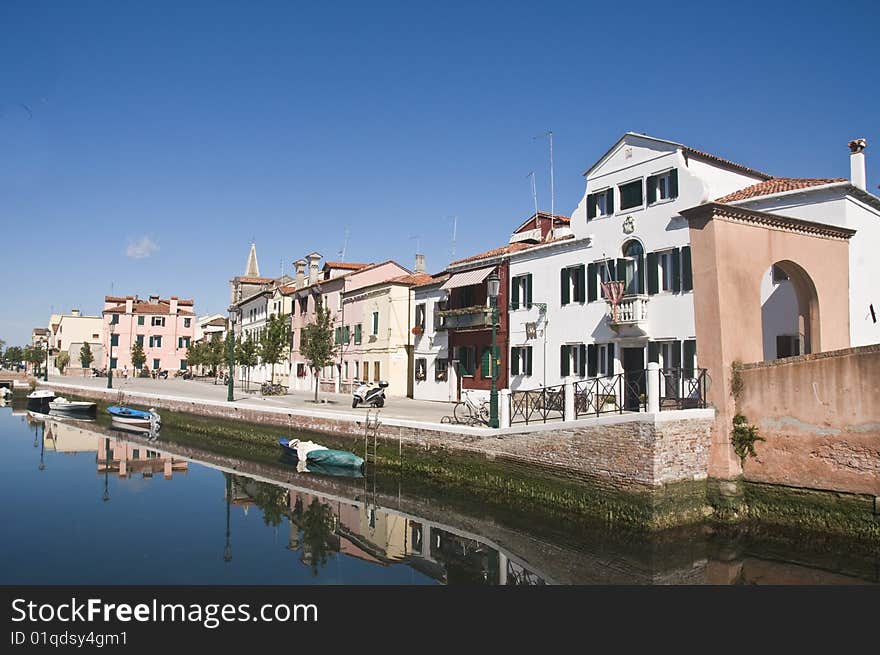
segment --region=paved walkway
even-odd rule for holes
[[[114,375],[112,388],[117,391],[139,392],[188,398],[195,400],[227,401],[227,386],[200,380],[133,378],[125,379]],[[262,396],[259,392],[259,384],[252,383],[250,394],[237,386],[234,390],[234,399],[275,408],[293,408],[306,411],[317,409],[323,411],[336,411],[350,415],[359,412],[366,414],[367,408],[351,409],[351,395],[320,392],[318,405],[314,403],[314,392],[308,393],[303,391],[291,392],[284,396]],[[453,403],[418,400],[392,397],[387,399],[382,411],[382,417],[440,423],[443,416],[452,415]],[[107,388],[107,378],[49,375],[49,382],[103,389]]]

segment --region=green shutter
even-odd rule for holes
[[[653,341],[648,343],[648,362],[653,362],[659,364],[659,343]]]
[[[647,254],[647,272],[648,294],[655,294],[659,292],[658,257],[657,253],[652,252]]]
[[[577,267],[577,294],[578,296],[575,300],[578,302],[583,303],[585,300],[585,289],[586,285],[585,276],[585,265],[581,265]]]
[[[656,202],[657,196],[657,182],[658,176],[648,176],[646,183],[647,199],[648,204]]]
[[[618,259],[616,265],[616,275],[615,279],[622,282],[626,283],[626,279],[627,259]]]
[[[590,378],[598,376],[598,349],[596,344],[588,344],[587,349],[587,373]]]
[[[510,298],[510,306],[512,310],[517,310],[519,306],[520,284],[521,276],[514,276],[511,281]]]
[[[568,350],[569,346],[565,345],[560,346],[560,374],[563,378],[570,375],[570,359]]]
[[[519,352],[520,348],[516,347],[511,347],[510,363],[511,373],[512,376],[519,375]]]
[[[606,204],[607,214],[610,215],[614,214],[614,191],[613,187],[606,190]]]
[[[615,346],[612,342],[607,345],[607,364],[608,368],[607,375],[613,375],[614,369],[614,362]],[[606,371],[601,374],[605,375]]]
[[[491,375],[490,371],[491,347],[484,347],[482,351],[481,360],[481,365],[480,374],[483,379],[488,379]]]
[[[567,305],[570,301],[570,276],[569,269],[563,268],[560,275],[561,285],[561,305]]]
[[[531,376],[532,374],[532,347],[525,347],[526,357],[526,367],[525,374]]]
[[[362,324],[355,324],[354,337],[354,341],[356,345],[361,344],[362,336]]]
[[[532,274],[526,274],[526,294],[525,303],[527,309],[531,309],[532,305],[532,293],[533,285]]]
[[[684,377],[693,379],[695,371],[696,340],[691,339],[683,341],[683,361]]]
[[[587,272],[588,302],[594,301],[598,299],[598,283],[596,265],[595,263],[590,263],[587,267]]]
[[[374,312],[373,315],[373,334],[376,335],[378,334],[379,316],[378,312]]]
[[[348,344],[350,340],[350,326],[345,326],[343,329],[343,343]]]
[[[673,341],[671,346],[672,350],[672,369],[678,369],[681,367],[682,341]]]
[[[693,279],[691,257],[691,250],[690,246],[684,246],[681,250],[682,282],[682,291],[691,291],[693,288]]]
[[[681,265],[679,255],[679,249],[674,249],[672,255],[672,291],[676,293],[679,289],[681,284]]]
[[[577,348],[579,348],[578,359],[579,368],[578,375],[581,377],[585,377],[586,373],[586,368],[587,350],[586,345],[582,344]]]
[[[678,195],[678,178],[677,169],[673,169],[670,173],[669,192],[669,198],[676,198]]]
[[[337,345],[341,344],[342,338],[342,328],[340,327],[336,327],[335,330],[335,344]]]
[[[635,268],[636,282],[636,294],[645,294],[645,259],[644,255],[638,255],[636,258]]]
[[[587,199],[587,220],[590,220],[596,217],[597,213],[597,202],[596,198],[597,194],[588,194]]]
[[[616,261],[612,259],[613,260],[607,260],[607,264],[610,276],[609,280],[617,280],[616,273]]]

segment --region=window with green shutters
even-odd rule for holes
[[[187,368],[187,359],[183,359],[179,361],[179,366],[180,370],[186,370]]]
[[[156,358],[154,358],[153,361],[153,369],[156,370],[160,368],[160,360]]]
[[[358,323],[359,324],[355,324],[354,331],[354,342],[356,345],[360,345],[362,341],[362,324]]]
[[[492,365],[492,356],[491,358],[492,349],[489,345],[482,348],[480,374],[483,379],[491,379],[493,366]],[[500,360],[500,347],[496,346],[495,351],[495,364],[497,365]]]
[[[110,368],[112,369],[116,369],[117,367],[117,358],[111,358],[110,363]]]
[[[561,269],[560,284],[561,282],[561,305],[566,305],[572,303],[583,303],[586,299],[586,267],[583,265],[579,265]]]
[[[119,336],[118,334],[114,334],[112,335],[111,336],[111,346],[118,346],[119,344]]]
[[[472,377],[475,373],[475,351],[475,347],[471,346],[461,346],[457,348],[459,360],[459,375]]]
[[[379,311],[373,312],[372,317],[372,335],[378,335],[379,329]]]
[[[532,305],[532,274],[527,274],[515,276],[511,279],[510,302],[510,307],[513,311],[522,307],[530,309]]]
[[[348,344],[350,341],[350,326],[344,326],[343,331],[343,336],[342,334],[343,342],[344,344]]]
[[[120,323],[119,322],[119,314],[114,313],[111,316],[110,324],[112,325]]]
[[[144,343],[144,335],[137,335],[136,338],[136,343],[142,347],[143,347]]]
[[[666,200],[672,200],[678,196],[678,182],[677,169],[671,169],[671,170],[649,176],[646,180],[646,189],[647,201],[648,205]]]
[[[607,189],[592,193],[587,195],[587,220],[610,215],[614,213],[614,191],[612,187]]]
[[[528,376],[532,375],[532,347],[528,346],[524,347],[511,347],[510,356],[510,371],[512,376],[517,376],[519,375]]]
[[[343,332],[342,327],[336,327],[335,330],[335,337],[334,341],[335,345],[340,345],[342,342],[342,334]]]
[[[682,292],[691,291],[693,290],[693,279],[691,259],[691,250],[690,246],[684,246],[681,250],[681,288]]]
[[[642,178],[631,182],[626,183],[619,186],[620,202],[620,211],[643,206],[643,183]]]
[[[145,321],[144,320],[144,316],[138,316],[137,319],[137,323],[139,326],[143,326]]]

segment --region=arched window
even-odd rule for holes
[[[623,246],[622,251],[623,259],[618,262],[618,273],[619,277],[625,284],[625,295],[645,294],[645,275],[644,246],[637,240],[633,239],[626,242]]]

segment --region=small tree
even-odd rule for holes
[[[303,327],[300,348],[301,353],[309,363],[310,368],[315,372],[315,402],[318,402],[319,377],[318,372],[325,367],[333,363],[336,350],[335,345],[332,314],[321,302],[317,307],[315,321]]]
[[[94,360],[94,356],[91,350],[89,342],[85,342],[80,350],[80,362],[84,371],[84,377],[85,375],[85,371],[90,368],[91,365]]]
[[[236,345],[236,360],[238,364],[246,368],[246,379],[247,389],[249,389],[250,373],[250,368],[258,365],[258,345],[250,335],[245,339],[239,338]]]
[[[274,366],[282,361],[287,356],[290,340],[290,323],[283,314],[273,314],[269,318],[261,335],[259,347],[259,356],[263,363],[271,365],[270,381],[274,384]]]
[[[205,341],[199,341],[191,344],[187,351],[187,361],[190,368],[201,367],[205,365],[204,351]],[[201,374],[203,371],[199,370]]]
[[[142,345],[139,341],[135,341],[131,348],[131,359],[135,374],[142,369],[146,361],[146,356]]]
[[[64,369],[69,365],[70,361],[70,357],[68,351],[62,351],[57,354],[55,361],[56,365],[59,371],[62,376],[64,373]]]
[[[219,367],[223,365],[227,358],[227,349],[225,340],[221,338],[220,333],[213,333],[210,342],[207,342],[205,356],[207,365],[211,367],[211,373],[214,378],[214,384],[216,384],[216,378]]]
[[[26,346],[24,353],[24,357],[25,361],[33,365],[33,372],[34,376],[38,376],[38,367],[39,367],[45,364],[46,352],[40,344],[35,346]]]

